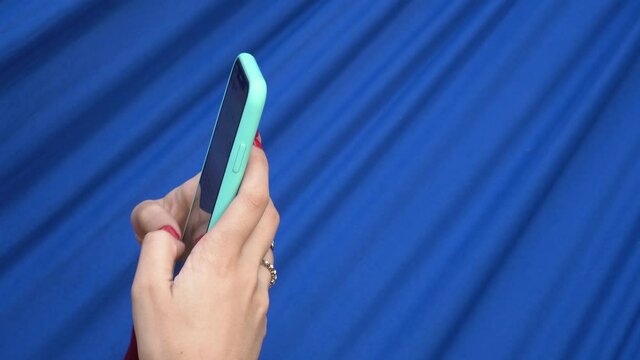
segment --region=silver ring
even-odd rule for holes
[[[270,262],[265,259],[262,259],[261,264],[266,267],[269,271],[271,276],[269,287],[270,288],[274,285],[277,279],[277,272],[274,267]]]
[[[275,245],[273,240],[270,245],[271,250],[274,250],[274,247]]]

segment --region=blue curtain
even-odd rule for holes
[[[639,359],[640,350],[640,2],[580,0],[482,1],[323,1],[319,2],[39,1],[8,0],[0,6],[0,359],[119,359],[127,348],[131,327],[130,288],[139,249],[129,225],[129,211],[143,199],[158,198],[199,170],[232,61],[240,51],[253,52],[262,68],[270,90],[260,130],[271,167],[272,196],[283,217],[275,251],[280,279],[274,289],[262,359]]]

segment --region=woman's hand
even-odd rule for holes
[[[134,326],[138,344],[138,354],[141,359],[257,359],[266,330],[266,316],[269,303],[268,291],[271,274],[260,262],[263,258],[273,264],[273,254],[270,248],[279,223],[279,216],[269,195],[267,158],[259,146],[253,146],[243,181],[237,196],[217,223],[196,245],[177,276],[173,276],[175,262],[184,250],[184,245],[178,240],[179,234],[170,235],[168,225],[175,229],[185,222],[198,180],[198,175],[172,191],[163,199],[143,202],[135,208],[132,214],[132,224],[142,247],[132,290]]]

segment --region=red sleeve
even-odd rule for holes
[[[132,333],[130,342],[129,347],[126,354],[125,355],[124,360],[139,360],[137,348],[137,342],[135,332],[132,328]]]

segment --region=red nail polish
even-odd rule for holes
[[[173,227],[169,225],[166,225],[161,228],[161,229],[167,232],[171,235],[177,240],[181,239],[179,234]]]
[[[263,147],[261,141],[261,137],[259,132],[257,132],[255,137],[254,140],[253,145],[261,149],[263,149]]]

